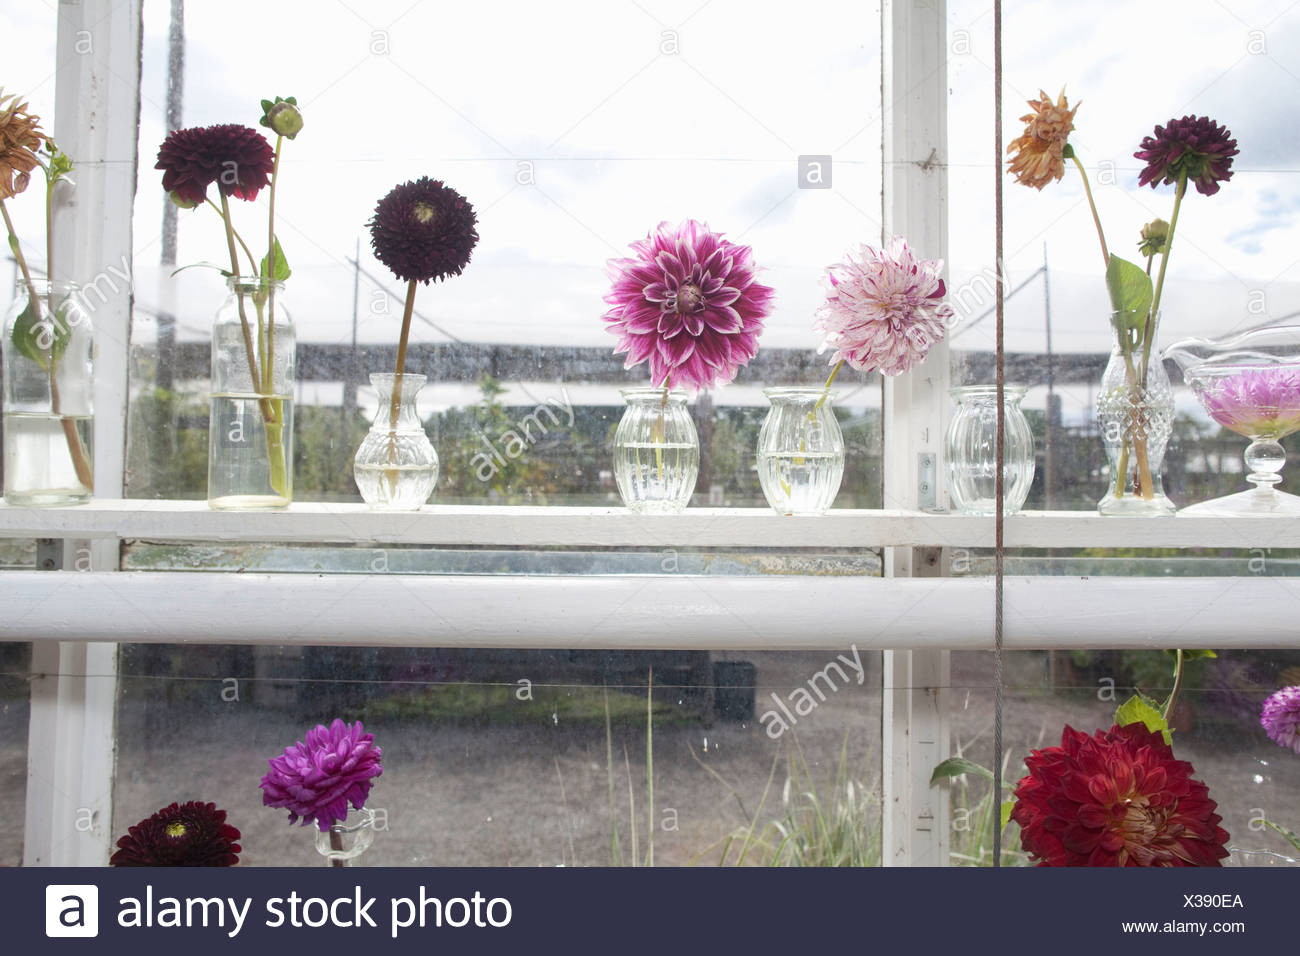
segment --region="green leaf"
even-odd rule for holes
[[[1300,852],[1300,837],[1290,830],[1278,824],[1264,818],[1261,822],[1273,829],[1280,834],[1286,839]]]
[[[933,771],[930,782],[931,786],[944,779],[963,775],[967,773],[973,773],[991,781],[994,777],[990,770],[965,758],[951,757],[939,764]]]
[[[1165,719],[1155,702],[1139,694],[1135,694],[1126,701],[1116,710],[1115,723],[1123,727],[1135,723],[1142,723],[1153,733],[1159,731],[1163,736],[1167,744],[1172,744],[1172,737]]]
[[[274,105],[273,101],[266,99],[261,99],[260,103],[263,113],[267,113]]]
[[[291,276],[291,270],[277,236],[275,237],[272,254],[262,259],[260,266],[260,273],[263,278],[272,278],[277,281],[285,281]],[[273,269],[267,261],[273,258]]]
[[[1113,311],[1133,313],[1144,324],[1150,310],[1153,297],[1153,286],[1149,275],[1140,266],[1111,254],[1106,275],[1106,282]]]
[[[1014,809],[1016,801],[1005,801],[1001,804],[1000,821],[1000,829],[1005,830],[1010,821],[1011,815]]]
[[[57,318],[53,321],[43,318],[38,303],[29,301],[27,306],[15,321],[11,336],[12,342],[20,353],[35,363],[43,370],[48,371],[51,358],[56,363],[65,351],[71,337],[71,327],[66,314],[66,303],[59,303]]]

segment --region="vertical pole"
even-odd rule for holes
[[[177,242],[178,208],[168,200],[163,207],[162,233],[160,263],[162,267],[160,279],[161,289],[158,323],[158,359],[156,384],[160,389],[172,390],[174,381],[176,333],[175,300],[175,281],[171,276],[177,261]],[[165,128],[165,133],[169,134],[181,128],[183,120],[184,78],[184,0],[171,0]]]
[[[945,0],[886,0],[882,8],[882,114],[885,118],[883,149],[882,240],[902,234],[919,257],[947,259],[947,45]],[[946,785],[930,787],[932,769],[949,756],[948,700],[949,651],[884,651],[882,863],[888,866],[946,866],[949,846],[949,793]],[[946,341],[933,348],[927,360],[907,374],[884,380],[884,507],[916,510],[920,500],[919,476],[923,458],[927,457],[940,484],[948,400],[949,354]],[[941,575],[943,555],[936,549],[890,548],[885,553],[885,574],[896,577]],[[947,496],[940,486],[935,499],[943,506]]]
[[[96,496],[120,499],[123,488],[128,357],[131,311],[131,214],[135,188],[141,18],[139,0],[131,0],[111,7],[61,0],[58,15],[55,140],[74,162],[76,187],[59,190],[54,217],[55,255],[60,276],[83,284],[96,338],[94,453]],[[117,648],[115,644],[37,642],[33,649],[24,857],[26,865],[87,866],[107,864],[111,842],[113,778],[116,748],[115,719]],[[118,542],[66,541],[61,574],[118,568]]]
[[[1043,281],[1047,371],[1046,369],[1047,392],[1045,422],[1044,488],[1045,494],[1045,510],[1053,510],[1055,501],[1055,464],[1054,460],[1055,428],[1059,416],[1054,388],[1054,359],[1052,339],[1050,284],[1046,243],[1043,243]]]

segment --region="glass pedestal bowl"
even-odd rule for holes
[[[1223,340],[1187,339],[1167,347],[1163,354],[1176,362],[1205,411],[1220,425],[1251,440],[1244,455],[1253,489],[1200,503],[1181,510],[1185,513],[1234,515],[1251,514],[1300,516],[1300,497],[1276,490],[1287,456],[1279,440],[1300,429],[1300,327],[1267,327]]]

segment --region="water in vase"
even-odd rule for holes
[[[842,452],[827,451],[800,453],[758,453],[758,471],[760,483],[766,497],[775,510],[787,514],[822,514],[828,509],[836,496],[842,479],[844,464]]]
[[[4,497],[12,505],[35,506],[73,504],[89,500],[93,493],[78,478],[68,446],[68,438],[64,422],[70,422],[78,434],[89,458],[93,461],[93,421],[91,416],[62,416],[46,413],[6,412],[3,417],[4,429]]]
[[[271,427],[270,442],[262,400],[255,394],[218,393],[211,395],[209,437],[208,501],[212,508],[221,510],[276,509],[287,507],[292,499],[292,462],[291,456],[294,413],[292,396],[285,395],[265,400],[273,405],[278,422]]]

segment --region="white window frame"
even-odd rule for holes
[[[947,402],[948,352],[940,346],[919,369],[885,384],[884,510],[838,511],[818,519],[788,519],[760,509],[691,509],[679,516],[641,517],[619,509],[433,506],[414,514],[382,514],[352,504],[295,504],[281,514],[215,512],[196,502],[122,500],[131,299],[128,290],[96,310],[96,501],[73,509],[0,508],[0,536],[61,542],[62,574],[16,570],[0,574],[0,640],[34,642],[24,862],[29,865],[104,865],[111,849],[117,641],[659,649],[884,650],[883,755],[885,865],[945,865],[948,853],[948,790],[929,786],[930,770],[948,755],[948,651],[993,648],[992,580],[941,577],[950,549],[993,547],[993,519],[921,511],[923,481],[934,481],[937,502],[945,502],[940,465]],[[182,594],[175,574],[117,571],[120,543],[127,539],[467,546],[885,548],[885,577],[497,576],[186,574]],[[1284,578],[1106,578],[1022,577],[1006,581],[1006,648],[1296,647],[1300,586]],[[139,92],[140,2],[135,0],[104,11],[89,4],[60,2],[56,137],[80,168],[75,197],[57,214],[71,267],[130,259]],[[884,228],[946,259],[946,4],[941,0],[885,0],[882,8]],[[1088,512],[1017,514],[1006,521],[1007,548],[1150,547],[1300,548],[1300,520],[1268,518],[1103,518]],[[96,37],[90,54],[72,53],[86,29]],[[1239,628],[1243,606],[1252,608],[1249,632]],[[1104,630],[1095,624],[1100,606],[1107,607]]]

